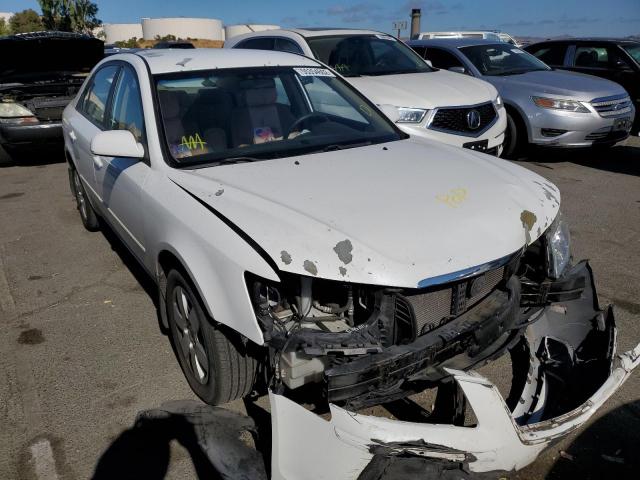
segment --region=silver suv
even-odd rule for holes
[[[635,109],[629,96],[623,87],[613,82],[592,76],[570,72],[553,70],[544,63],[526,52],[508,44],[475,39],[435,39],[408,42],[412,48],[435,67],[466,74],[488,81],[496,87],[505,104],[508,116],[503,155],[514,156],[528,143],[544,146],[567,147],[611,146],[628,137],[634,119]]]

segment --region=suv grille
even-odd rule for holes
[[[498,286],[504,277],[505,267],[501,267],[478,276],[446,287],[441,289],[424,293],[407,294],[402,297],[406,302],[402,302],[404,308],[400,309],[396,308],[396,316],[400,316],[402,320],[406,322],[407,315],[406,306],[410,306],[415,328],[416,336],[426,333],[460,315],[479,302]]]
[[[632,104],[629,96],[617,96],[615,97],[610,97],[600,98],[592,100],[591,104],[599,114],[602,117],[609,117],[621,115],[631,112],[631,108]]]
[[[441,108],[437,110],[428,128],[448,132],[467,135],[468,136],[478,136],[488,129],[497,119],[497,114],[493,104],[491,102],[471,107],[451,108]],[[479,124],[474,125],[470,120],[470,116],[474,110],[479,117]]]

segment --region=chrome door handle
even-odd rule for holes
[[[93,161],[95,166],[98,170],[102,168],[103,166],[103,162],[100,156],[96,155],[93,156]]]
[[[74,142],[77,140],[77,137],[74,131],[72,129],[69,133],[69,136],[73,143]]]

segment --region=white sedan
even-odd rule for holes
[[[98,64],[62,118],[71,185],[83,223],[90,231],[109,224],[157,283],[160,309],[185,376],[195,393],[209,404],[221,404],[256,391],[270,393],[273,435],[272,479],[356,479],[361,472],[398,471],[467,468],[473,472],[512,471],[532,462],[542,449],[585,422],[637,367],[640,347],[616,357],[613,310],[599,308],[588,263],[570,264],[568,228],[559,213],[558,188],[530,171],[486,155],[409,137],[350,85],[313,59],[286,53],[204,49],[185,51],[146,51],[111,56]],[[394,412],[398,421],[361,413],[363,407],[382,405],[439,385],[433,422],[411,424],[410,409]],[[506,402],[493,384],[471,369],[511,351],[514,374],[512,393]],[[476,429],[464,427],[465,407],[473,409],[478,422]],[[325,111],[317,98],[331,96],[342,108]],[[302,406],[314,403],[319,411],[332,411],[328,421]]]

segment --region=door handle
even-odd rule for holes
[[[93,156],[93,161],[95,166],[98,170],[102,168],[103,166],[103,162],[100,156],[96,155]]]
[[[77,140],[77,137],[74,131],[70,129],[69,136],[73,143],[74,142]]]

